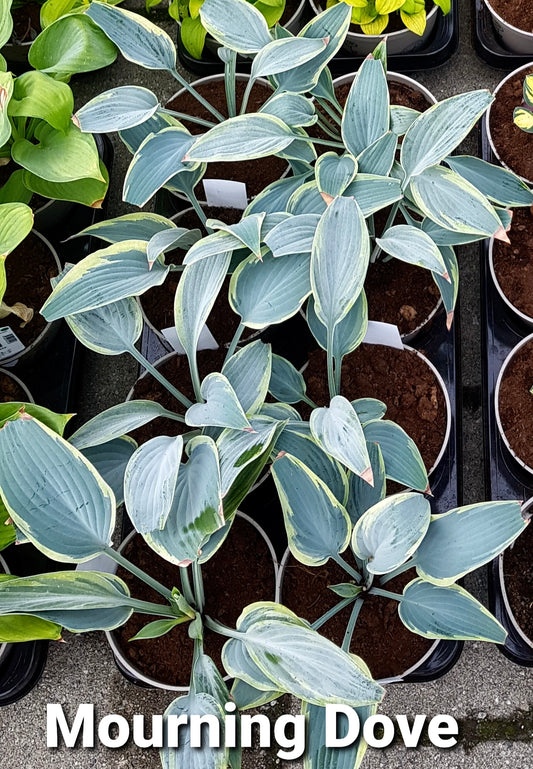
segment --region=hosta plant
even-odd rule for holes
[[[25,325],[32,319],[34,312],[33,308],[28,307],[24,302],[25,297],[20,297],[20,301],[8,306],[3,300],[7,286],[6,271],[6,260],[9,255],[26,237],[31,231],[33,224],[33,214],[29,206],[22,203],[0,204],[0,321],[12,314],[17,315]]]
[[[344,2],[351,7],[351,23],[360,27],[361,32],[367,35],[379,35],[386,32],[392,14],[399,15],[405,27],[420,36],[424,33],[426,26],[426,0],[327,0],[327,8],[333,6],[340,2]],[[440,8],[445,15],[450,12],[452,0],[434,0],[434,5]]]
[[[523,100],[522,104],[514,109],[513,118],[516,125],[522,130],[528,133],[533,133],[533,75],[527,75],[524,81],[523,88]]]

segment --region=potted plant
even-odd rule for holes
[[[520,7],[511,0],[483,0],[490,13],[495,31],[507,49],[514,54],[533,54],[533,16],[529,7]]]

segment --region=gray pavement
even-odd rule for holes
[[[442,713],[454,716],[459,722],[459,744],[449,751],[426,745],[418,749],[409,749],[397,744],[386,750],[369,750],[364,766],[368,769],[464,769],[480,769],[490,765],[491,769],[533,769],[533,670],[515,666],[489,644],[468,643],[458,664],[447,676],[431,684],[406,684],[389,686],[381,712],[391,715],[424,713],[430,717]],[[30,695],[17,704],[0,710],[1,737],[0,769],[63,769],[74,767],[81,769],[155,769],[160,765],[156,750],[141,750],[132,744],[120,749],[46,749],[46,704],[53,702],[62,703],[70,717],[81,703],[94,703],[99,717],[115,712],[125,715],[162,713],[174,697],[171,692],[144,690],[127,683],[115,668],[110,650],[102,633],[77,636],[66,634],[66,644],[51,644],[48,663],[42,681]],[[479,404],[481,377],[478,249],[473,247],[460,252],[463,381],[467,406],[464,416],[464,503],[483,500],[482,417]],[[450,63],[441,69],[414,75],[440,98],[479,87],[494,88],[504,74],[483,65],[474,55],[470,40],[470,0],[459,0],[461,11],[461,47]],[[136,365],[126,358],[103,358],[86,352],[78,412],[83,420],[124,399],[135,377]],[[114,84],[142,83],[156,92],[164,100],[177,90],[175,82],[165,74],[143,71],[120,59],[110,70],[74,79],[77,105]],[[127,153],[115,142],[116,153],[109,199],[110,217],[131,210],[121,202],[121,180],[128,162]],[[282,763],[269,751],[255,750],[245,754],[245,767],[273,769]],[[487,590],[484,570],[469,579],[467,586],[483,601]],[[475,154],[478,142],[476,137],[467,141],[465,150]],[[285,700],[270,712],[274,714],[292,705]],[[174,34],[174,23],[164,22],[169,33]],[[158,18],[165,19],[163,12],[157,10]]]

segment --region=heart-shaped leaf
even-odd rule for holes
[[[187,411],[185,416],[186,424],[190,426],[210,426],[227,427],[240,430],[253,430],[245,414],[234,390],[227,378],[221,373],[211,373],[203,380],[200,393],[206,402],[194,404]]]

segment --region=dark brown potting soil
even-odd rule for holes
[[[170,411],[183,414],[185,409],[168,390],[149,374],[138,379],[134,387],[132,399],[143,399],[155,401]],[[190,371],[187,356],[175,354],[157,368],[169,382],[187,397],[194,402],[195,398],[190,376]],[[166,418],[158,417],[130,434],[137,441],[139,445],[158,435],[175,436],[186,432],[192,429],[183,423]],[[220,348],[216,350],[206,350],[198,352],[198,364],[201,380],[210,373],[221,370],[226,354],[226,349]]]
[[[27,402],[27,394],[17,381],[7,374],[0,372],[0,403],[15,402]]]
[[[300,0],[286,0],[285,4],[285,8],[282,16],[279,23],[282,27],[289,21],[296,12],[300,4]]]
[[[420,451],[427,470],[432,468],[442,447],[446,432],[447,420],[446,402],[441,387],[432,370],[415,352],[378,345],[363,344],[343,360],[341,394],[350,400],[365,397],[377,398],[387,405],[386,418],[399,424],[415,442]],[[308,367],[304,373],[308,396],[320,406],[328,405],[330,400],[328,391],[326,353],[322,350],[316,350],[310,354]]]
[[[26,239],[12,252],[6,260],[7,289],[3,300],[8,306],[20,302],[34,310],[33,318],[28,324],[22,327],[23,320],[12,314],[1,320],[0,325],[8,325],[13,329],[20,340],[26,346],[30,345],[44,329],[46,321],[39,311],[52,291],[50,283],[50,279],[58,274],[57,265],[49,249],[39,237],[30,232]]]
[[[350,649],[367,663],[374,678],[383,678],[402,674],[420,659],[428,650],[434,642],[410,632],[400,620],[397,609],[398,601],[369,594],[365,599],[358,618]],[[290,556],[285,573],[282,588],[282,603],[304,619],[313,622],[338,603],[340,599],[327,586],[352,581],[347,573],[332,560],[320,567],[305,566]],[[318,632],[341,646],[352,609],[349,605],[320,628]],[[391,592],[401,593],[404,586],[417,575],[411,570],[387,583],[384,587]],[[343,559],[355,566],[351,550],[343,552]],[[376,578],[375,585],[380,585]]]
[[[493,247],[493,262],[495,274],[502,291],[510,302],[520,311],[528,316],[533,318],[533,214],[529,208],[519,208],[514,210],[511,230],[508,233],[510,244],[495,239]]]
[[[245,182],[249,199],[254,197],[270,183],[281,178],[287,168],[287,161],[271,155],[270,157],[246,161],[213,163],[209,164],[204,178],[211,179],[213,178]],[[185,92],[167,103],[167,108],[204,119],[213,121],[214,119],[210,112],[204,107],[189,93]],[[197,90],[205,99],[223,115],[227,117],[227,105],[223,78],[197,86]],[[246,112],[256,112],[272,93],[271,89],[260,83],[256,83],[252,90]],[[237,108],[238,113],[246,85],[245,81],[238,80],[236,84]],[[183,120],[184,125],[194,134],[204,133],[208,128]],[[201,184],[196,187],[196,193],[199,199],[204,199],[203,188]]]
[[[41,30],[40,17],[41,4],[34,2],[24,3],[21,7],[16,8],[12,11],[13,23],[13,31],[10,43],[16,43],[32,42]]]
[[[511,547],[506,550],[503,559],[503,567],[506,590],[510,606],[516,621],[529,639],[533,640],[533,559],[531,555],[533,548],[533,525],[530,523]]]
[[[518,457],[529,466],[533,468],[533,394],[529,391],[533,386],[533,340],[523,345],[513,357],[507,366],[500,385],[498,407],[503,431],[511,447]]]
[[[170,272],[163,285],[154,287],[140,297],[143,309],[148,319],[158,331],[174,326],[174,297],[182,272]],[[208,319],[208,326],[218,343],[222,345],[231,341],[241,319],[232,310],[228,301],[229,277],[224,283]],[[236,223],[241,220],[242,212],[236,209],[205,207],[205,212],[208,218],[217,218],[228,224]],[[191,209],[182,215],[177,223],[179,227],[203,229],[200,221],[195,211]],[[180,249],[165,254],[165,263],[170,264],[182,264],[186,252]]]
[[[492,105],[490,111],[490,131],[494,145],[502,161],[517,174],[529,180],[533,180],[533,135],[523,131],[514,124],[513,119],[514,109],[522,104],[523,98],[523,82],[526,75],[533,73],[533,67],[519,72],[515,77],[510,78],[497,92],[495,101]]]
[[[490,0],[490,4],[494,11],[508,23],[517,28],[527,32],[533,33],[533,7],[530,0]]]
[[[244,607],[256,601],[273,601],[275,593],[275,576],[273,563],[267,544],[257,529],[243,519],[236,518],[227,540],[208,562],[202,566],[205,595],[205,614],[233,629]],[[128,641],[145,625],[159,617],[135,613],[126,624],[115,632],[116,640],[132,665],[147,676],[172,685],[189,685],[193,648],[193,643],[188,636],[189,623],[181,624],[159,639]],[[181,590],[180,568],[159,557],[144,541],[140,535],[136,535],[126,547],[123,555],[168,588],[176,587]],[[135,598],[165,604],[164,598],[120,567],[117,575],[124,580]],[[206,629],[205,634],[205,652],[212,657],[222,673],[221,650],[227,638]]]

